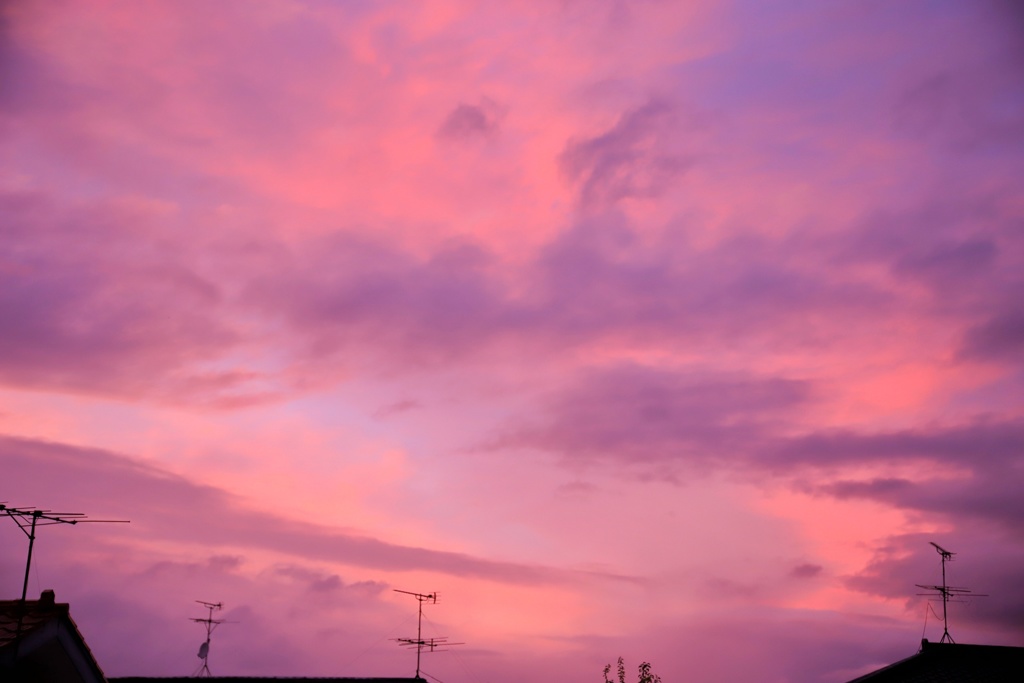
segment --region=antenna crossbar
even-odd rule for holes
[[[437,592],[426,594],[396,589],[393,589],[395,592],[413,596],[420,602],[428,602],[436,604],[438,595]]]
[[[449,643],[447,637],[433,637],[425,639],[403,638],[396,638],[395,640],[400,646],[421,647],[429,651],[444,651],[437,649],[449,645],[460,644],[462,643]]]

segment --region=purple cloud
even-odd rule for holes
[[[651,101],[646,104],[623,114],[611,129],[595,137],[569,141],[561,157],[561,164],[567,177],[580,184],[580,201],[585,206],[608,207],[625,198],[655,198],[668,190],[676,180],[686,172],[693,163],[691,156],[682,152],[670,151],[681,118],[676,108],[665,101]]]
[[[496,104],[488,100],[479,105],[460,104],[450,112],[438,129],[436,134],[439,138],[447,140],[464,141],[480,138],[486,139],[492,137],[498,132],[500,109]]]
[[[539,422],[510,429],[491,446],[540,448],[557,452],[567,459],[609,459],[635,463],[678,462],[726,462],[740,457],[764,436],[767,429],[779,429],[779,421],[810,399],[811,387],[802,381],[742,376],[720,376],[671,372],[634,365],[624,365],[588,372],[576,384],[548,399]]]
[[[958,353],[959,358],[981,361],[1020,361],[1024,356],[1024,310],[1014,310],[996,315],[983,323],[968,328],[964,337],[963,344]]]
[[[274,273],[255,275],[245,292],[248,305],[270,319],[283,318],[305,348],[296,355],[329,356],[345,349],[371,349],[393,361],[448,362],[508,341],[553,351],[610,337],[660,335],[714,337],[752,328],[797,321],[801,314],[826,307],[868,311],[865,303],[873,303],[881,296],[855,284],[837,286],[796,263],[790,245],[729,243],[713,255],[673,264],[666,256],[679,246],[667,242],[642,247],[628,226],[601,222],[584,224],[562,235],[543,252],[529,269],[535,285],[526,297],[515,297],[501,282],[496,255],[471,243],[455,244],[425,257],[415,257],[397,248],[339,232],[292,254]],[[720,258],[737,262],[734,270],[711,267]],[[745,260],[751,248],[763,255],[752,261]]]
[[[917,140],[932,140],[957,150],[1008,147],[1020,147],[1024,134],[1024,111],[1021,107],[1018,70],[1007,61],[1004,55],[992,55],[984,67],[964,62],[949,65],[943,70],[923,75],[906,86],[893,103],[892,113],[894,129],[901,134]]]
[[[0,238],[8,246],[0,263],[0,319],[7,321],[0,339],[0,379],[8,385],[130,395],[218,394],[247,379],[243,373],[223,372],[206,374],[196,371],[196,364],[222,357],[238,340],[238,335],[224,319],[221,287],[194,270],[179,247],[162,249],[155,229],[147,233],[151,216],[114,206],[83,204],[72,209],[39,192],[0,196]],[[189,383],[206,383],[197,391],[190,391]]]
[[[792,467],[806,465],[825,467],[858,463],[929,460],[939,463],[958,464],[968,467],[991,465],[1004,466],[1015,461],[1024,446],[1024,423],[1014,420],[1001,421],[982,420],[961,426],[924,428],[874,434],[866,434],[849,431],[823,432],[780,441],[759,456],[766,465],[777,467]]]
[[[677,468],[708,467],[747,473],[769,473],[776,477],[816,477],[812,473],[831,472],[831,477],[810,486],[812,491],[842,499],[870,499],[905,510],[995,522],[1011,530],[1024,529],[1024,508],[1019,495],[1024,479],[1017,463],[1024,448],[1024,425],[1015,420],[981,420],[961,426],[936,426],[896,432],[813,431],[801,436],[789,436],[798,413],[815,400],[811,382],[743,376],[709,376],[628,365],[591,371],[566,388],[549,396],[534,420],[511,425],[487,445],[487,449],[535,448],[556,453],[568,461],[598,461],[656,468],[662,477],[675,478]],[[905,478],[844,479],[842,473],[849,468],[901,464],[919,465],[921,475],[913,480]],[[962,467],[967,474],[954,480],[928,477],[928,465]]]
[[[802,580],[812,579],[821,575],[823,568],[821,565],[809,563],[802,563],[792,568],[789,574],[790,577]]]

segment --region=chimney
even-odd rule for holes
[[[46,589],[42,591],[39,601],[39,607],[53,607],[55,604],[55,592],[51,589]]]

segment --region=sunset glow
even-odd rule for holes
[[[957,641],[1024,646],[1024,14],[1015,2],[582,2],[23,0],[0,8],[0,503],[79,512],[132,524],[44,528],[36,541],[28,595],[51,587],[70,610],[107,676],[192,674],[203,600],[224,602],[226,624],[210,644],[214,675],[412,676],[415,656],[388,639],[415,634],[416,602],[392,589],[440,593],[423,627],[462,645],[424,656],[424,671],[441,682],[600,681],[602,667],[622,655],[631,669],[646,659],[665,682],[748,680],[806,683],[842,681],[907,656],[942,631],[915,585],[939,580],[933,540],[956,552],[953,579],[991,597],[954,607]],[[19,598],[28,542],[12,521],[0,516],[0,592]]]

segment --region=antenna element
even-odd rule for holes
[[[423,603],[428,602],[435,605],[437,601],[437,592],[426,594],[394,589],[394,592],[410,595],[417,599],[418,607],[417,638],[393,638],[401,647],[414,647],[416,651],[416,667],[415,678],[420,679],[420,667],[421,655],[424,650],[432,652],[446,650],[440,649],[450,645],[457,645],[463,643],[449,643],[447,637],[435,637],[424,639],[422,633]]]
[[[29,540],[29,544],[21,599],[23,603],[26,599],[31,562],[37,526],[43,526],[59,524],[98,523],[129,523],[129,520],[90,520],[82,513],[57,513],[47,510],[28,508],[16,508],[0,504],[0,511],[10,517],[26,535]]]

